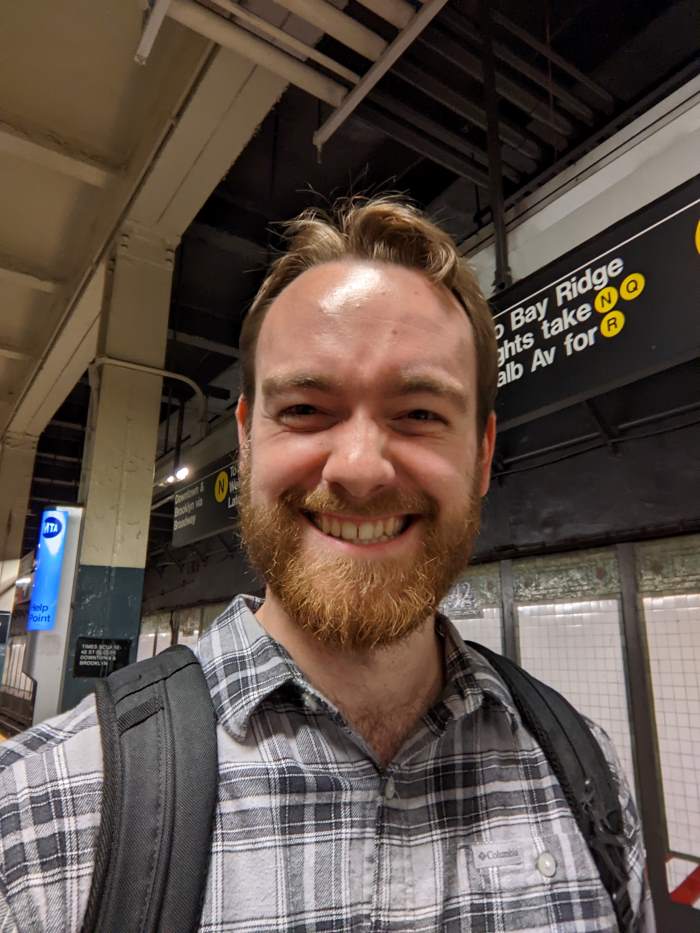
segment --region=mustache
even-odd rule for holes
[[[310,493],[290,490],[282,495],[281,502],[290,509],[311,512],[332,512],[338,514],[348,514],[371,517],[393,514],[407,514],[424,516],[428,518],[435,518],[438,513],[438,505],[432,498],[423,493],[402,492],[397,490],[386,490],[370,499],[361,502],[351,501],[330,490],[317,489]]]

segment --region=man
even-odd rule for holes
[[[240,337],[244,387],[237,408],[241,482],[241,534],[251,561],[267,582],[264,600],[240,595],[200,640],[198,650],[218,717],[219,793],[201,930],[242,931],[610,931],[616,929],[613,907],[545,755],[522,723],[508,690],[485,660],[465,645],[436,607],[468,563],[479,522],[480,500],[487,491],[495,433],[496,346],[490,312],[448,236],[407,205],[387,199],[344,205],[333,220],[306,212],[291,225],[289,250],[275,262],[253,304]],[[93,699],[29,732],[1,750],[0,930],[79,930],[87,902],[99,816],[101,760]],[[625,816],[631,903],[644,931],[652,930],[637,815],[609,740],[596,732],[617,776]]]

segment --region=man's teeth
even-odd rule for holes
[[[326,534],[349,541],[356,541],[360,543],[373,543],[389,540],[401,533],[405,524],[405,518],[392,518],[381,520],[358,523],[334,518],[321,514],[315,514],[311,516],[313,522]]]

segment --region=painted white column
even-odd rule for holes
[[[23,537],[38,437],[7,432],[0,443],[0,611],[12,611],[14,600],[14,586],[18,571]]]
[[[80,495],[85,511],[61,708],[70,708],[92,689],[94,678],[75,675],[79,638],[119,641],[123,650],[128,646],[130,661],[136,659],[162,389],[162,377],[104,362],[92,371],[93,386]],[[174,255],[177,240],[130,222],[119,236],[106,282],[97,353],[98,357],[162,369],[165,357]]]

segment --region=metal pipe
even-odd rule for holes
[[[314,134],[313,143],[319,150],[350,115],[395,62],[445,5],[446,0],[432,0],[419,11],[386,49],[379,59],[370,68],[359,83],[347,95],[343,101]],[[284,0],[285,5],[290,1]]]
[[[162,455],[166,454],[168,449],[169,439],[170,420],[172,411],[172,386],[169,386],[168,391],[167,405],[165,423],[164,438]]]
[[[180,466],[180,459],[184,421],[184,413],[185,405],[184,401],[180,398],[178,407],[177,426],[177,430],[175,442],[174,457],[174,471],[178,470]]]
[[[98,356],[90,366],[111,365],[147,374],[171,379],[182,382],[191,388],[197,400],[202,437],[207,434],[207,408],[206,397],[203,391],[195,381],[184,375],[167,370],[105,356]]]
[[[508,466],[512,464],[537,457],[548,453],[580,444],[589,442],[593,440],[598,440],[599,434],[594,432],[542,447],[532,451],[510,457],[504,457],[503,462],[504,466]]]
[[[150,3],[151,9],[135,55],[135,61],[141,65],[145,65],[161,28],[163,22],[167,13],[170,0],[156,0]]]
[[[632,420],[627,422],[623,422],[618,425],[619,430],[623,431],[670,417],[694,411],[700,408],[700,402],[680,406],[655,414]]]
[[[483,74],[485,106],[488,124],[489,185],[492,215],[494,221],[496,264],[494,286],[496,291],[505,289],[513,282],[508,262],[507,233],[505,219],[501,159],[498,125],[498,103],[495,80],[495,63],[492,42],[492,31],[490,15],[490,0],[480,0],[479,7],[483,40],[482,48],[483,56],[482,70]]]
[[[346,89],[336,81],[321,74],[309,66],[276,47],[230,22],[221,16],[186,0],[172,0],[167,14],[179,23],[268,70],[334,107],[339,106],[347,94]]]
[[[316,48],[305,43],[260,17],[252,13],[233,0],[214,0],[217,6],[228,12],[236,18],[284,44],[290,49],[320,64],[352,84],[358,83],[360,79],[359,75],[337,62],[329,56],[319,52]]]

